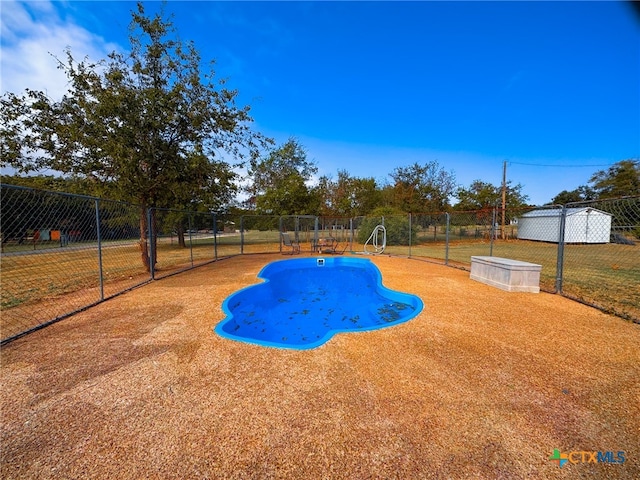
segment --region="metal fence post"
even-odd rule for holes
[[[409,258],[411,257],[412,237],[412,213],[410,213],[408,214],[409,226],[409,250],[408,254]]]
[[[192,223],[191,218],[192,220],[192,215],[188,213],[188,229],[190,248],[190,255],[191,267],[193,268],[194,264],[193,257],[193,248],[192,227]]]
[[[241,238],[240,247],[240,254],[244,254],[244,216],[240,216],[240,240]]]
[[[445,236],[446,234],[445,245],[445,265],[448,265],[449,249],[449,241],[450,219],[450,215],[447,211],[447,213],[445,213],[446,225],[446,229]]]
[[[214,249],[214,260],[218,261],[217,246],[217,218],[215,214],[212,214],[213,226]]]
[[[99,280],[100,296],[100,300],[103,301],[104,299],[104,289],[103,266],[102,253],[101,234],[100,221],[99,203],[99,199],[95,199],[96,228],[97,241],[98,259]]]
[[[150,277],[153,281],[155,278],[155,244],[153,236],[154,230],[152,223],[152,208],[147,208],[147,240],[149,243],[149,263]]]
[[[318,245],[319,235],[319,218],[320,217],[316,216],[314,222],[314,232],[313,245],[311,246],[316,246]]]
[[[490,249],[489,256],[493,256],[493,250],[494,238],[496,234],[495,228],[496,224],[496,219],[497,213],[496,211],[497,207],[494,207],[492,214],[492,223],[490,233],[491,233],[490,244]]]
[[[354,231],[353,221],[353,217],[349,219],[350,231],[350,251],[353,252]]]
[[[558,236],[557,264],[556,269],[556,278],[555,285],[556,293],[562,293],[564,254],[565,238],[565,234],[566,216],[567,210],[566,205],[563,205],[561,214],[560,221]]]

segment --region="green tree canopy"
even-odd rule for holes
[[[174,38],[172,23],[159,14],[151,18],[146,16],[141,3],[132,14],[130,39],[131,51],[125,54],[112,52],[106,60],[96,63],[85,60],[77,62],[69,50],[65,62],[59,62],[69,80],[69,92],[59,101],[50,100],[43,92],[27,90],[23,97],[10,94],[2,98],[2,120],[8,124],[2,130],[3,162],[25,171],[44,167],[90,179],[97,185],[108,187],[110,196],[139,203],[142,211],[151,206],[182,206],[190,202],[209,204],[208,208],[216,208],[215,198],[222,198],[233,189],[234,173],[220,155],[225,152],[235,158],[257,158],[266,139],[250,129],[249,107],[238,108],[235,104],[237,91],[225,89],[222,82],[215,82],[213,69],[201,71],[201,59],[193,43],[186,44]],[[142,259],[148,269],[151,261],[146,250],[146,215],[142,213],[140,220]]]
[[[592,188],[588,186],[582,185],[576,189],[571,191],[564,190],[557,195],[552,199],[550,203],[554,205],[564,205],[569,203],[578,202],[588,201],[596,199],[596,193]]]
[[[43,175],[38,175],[27,176],[17,175],[0,175],[0,183],[26,187],[35,189],[68,193],[83,195],[92,195],[92,188],[91,184],[87,179],[75,177],[64,177],[49,175]],[[6,213],[3,210],[3,215]]]
[[[613,198],[627,196],[640,195],[640,161],[636,159],[629,159],[618,162],[607,169],[599,171],[593,174],[589,181],[593,185],[593,189],[596,193],[598,199]]]
[[[490,209],[496,206],[501,206],[502,192],[502,186],[493,186],[493,184],[479,180],[474,180],[468,188],[462,187],[458,188],[455,195],[458,199],[458,203],[454,206],[455,210],[462,211],[466,211]],[[518,208],[526,205],[528,197],[522,193],[522,185],[518,184],[513,186],[509,180],[506,185],[506,205],[507,209]]]
[[[345,170],[338,170],[338,178],[334,180],[326,176],[321,177],[316,188],[320,198],[321,210],[321,214],[327,216],[350,217],[366,215],[379,205],[380,199],[380,194],[374,178],[361,178],[353,177]]]
[[[454,173],[445,171],[435,160],[421,165],[417,163],[407,167],[397,167],[390,175],[393,180],[392,190],[393,194],[392,205],[406,212],[433,212],[444,211],[449,204],[449,197],[454,193],[456,184]]]
[[[246,189],[254,203],[257,213],[275,215],[289,215],[312,214],[317,213],[318,207],[317,198],[306,184],[317,171],[316,165],[307,159],[306,152],[296,139],[291,138],[281,146],[272,150],[269,154],[262,158],[252,162],[248,173],[251,183]]]

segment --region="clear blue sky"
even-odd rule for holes
[[[292,136],[298,139],[324,175],[336,176],[340,168],[357,177],[373,177],[383,182],[396,167],[436,160],[465,187],[476,179],[500,185],[503,161],[508,161],[507,176],[514,184],[521,183],[532,204],[545,203],[562,190],[572,190],[586,183],[593,173],[623,159],[640,157],[640,18],[628,2],[243,2],[169,1],[167,5],[182,40],[193,40],[204,60],[216,59],[216,74],[228,79],[228,87],[240,90],[239,103],[251,105],[256,129],[282,143]],[[67,44],[77,57],[104,58],[108,51],[128,49],[127,32],[133,2],[2,2],[2,91],[21,91],[22,87],[46,88],[53,96],[65,87],[48,52],[61,57]],[[145,2],[149,14],[162,6],[157,2]]]

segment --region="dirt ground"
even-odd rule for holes
[[[419,295],[426,306],[420,315],[406,323],[375,331],[340,334],[319,348],[302,351],[261,347],[221,338],[212,329],[223,317],[221,302],[237,289],[258,282],[256,275],[265,264],[282,256],[245,254],[144,286],[13,342],[0,350],[1,478],[109,478],[132,479],[240,478],[345,479],[388,478],[640,478],[640,326],[552,294],[510,293],[470,280],[468,272],[415,260],[374,256],[386,286]],[[593,463],[591,454],[572,453],[563,468],[549,458],[556,448],[562,453],[600,451],[603,459],[625,459],[624,463]]]

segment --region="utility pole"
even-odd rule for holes
[[[502,210],[501,225],[502,223],[501,233],[502,239],[505,240],[506,238],[505,222],[506,202],[506,174],[507,162],[506,159],[503,163],[503,168],[502,191]]]

